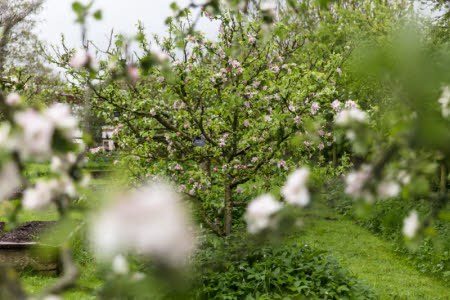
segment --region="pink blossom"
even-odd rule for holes
[[[131,65],[127,67],[127,73],[130,78],[134,83],[138,81],[139,79],[139,70],[137,66],[136,66]]]
[[[333,101],[331,105],[333,110],[337,112],[338,112],[342,109],[341,108],[342,103],[338,100],[337,99]]]
[[[313,115],[317,114],[318,110],[319,112],[320,106],[317,102],[313,102],[315,103],[312,103],[311,108],[311,114]]]
[[[225,147],[226,143],[225,139],[224,138],[220,138],[219,140],[219,144],[218,144],[220,148],[221,148]]]
[[[175,170],[179,171],[183,170],[182,166],[178,164],[176,164],[174,168]]]
[[[234,59],[230,59],[229,62],[230,66],[234,67],[232,68],[237,68],[241,67],[241,66],[240,62]]]
[[[355,101],[351,100],[349,100],[345,102],[345,108],[348,109],[356,109],[358,106]]]
[[[91,59],[91,57],[89,53],[86,50],[82,49],[83,50],[78,50],[70,60],[70,62],[69,63],[71,67],[78,70],[86,66],[90,63]]]

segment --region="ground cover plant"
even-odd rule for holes
[[[351,0],[259,1],[193,1],[186,7],[171,3],[172,15],[166,19],[166,36],[147,36],[144,24],[138,23],[135,36],[111,35],[108,48],[103,49],[88,37],[105,12],[96,9],[95,2],[72,2],[75,24],[81,28],[80,49],[71,49],[62,39],[60,47],[39,47],[41,56],[29,57],[27,44],[18,36],[32,32],[33,18],[43,2],[12,1],[0,2],[1,15],[0,48],[0,216],[1,225],[0,251],[27,228],[33,231],[27,239],[12,241],[46,255],[57,252],[56,277],[12,265],[12,260],[0,259],[0,299],[93,299],[391,299],[444,299],[448,296],[449,224],[450,80],[449,9],[447,1],[427,1],[440,15],[435,18],[421,14],[418,1]],[[207,37],[198,27],[200,19],[219,28],[215,37]],[[48,63],[62,72],[62,80],[41,64]]]

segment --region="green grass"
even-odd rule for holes
[[[75,288],[64,293],[62,296],[65,300],[96,299],[95,294],[95,289],[101,286],[101,281],[96,275],[94,267],[87,264],[80,267],[81,274],[79,279]],[[40,293],[52,284],[58,280],[57,276],[44,275],[33,273],[25,273],[21,275],[21,279],[23,287],[27,292],[28,294],[35,295]]]
[[[440,282],[419,272],[407,263],[405,259],[396,255],[393,251],[394,245],[373,235],[369,231],[338,215],[330,208],[320,202],[314,204],[309,210],[305,210],[304,217],[305,227],[299,239],[304,243],[329,251],[331,255],[335,257],[341,265],[362,281],[375,290],[381,299],[450,299],[450,288],[446,287]]]

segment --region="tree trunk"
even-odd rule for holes
[[[333,167],[336,168],[337,166],[337,147],[336,143],[333,143],[332,152]]]
[[[228,177],[225,179],[224,192],[224,230],[225,236],[227,236],[231,233],[232,221],[232,211],[233,207],[232,196],[232,190],[230,181]]]
[[[445,160],[440,163],[440,193],[444,195],[447,191],[447,176],[448,172]]]

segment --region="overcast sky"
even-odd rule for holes
[[[138,20],[141,20],[144,24],[148,33],[154,33],[163,34],[165,30],[164,22],[166,18],[172,14],[169,5],[172,1],[166,0],[95,0],[95,9],[100,8],[103,12],[103,21],[92,23],[89,29],[89,39],[93,40],[100,45],[105,45],[111,29],[114,28],[115,33],[121,33],[131,35],[136,32],[136,25]],[[39,16],[40,22],[37,30],[40,36],[46,41],[51,44],[59,44],[61,33],[63,33],[69,46],[75,47],[80,45],[80,34],[79,27],[74,23],[75,15],[71,9],[71,5],[74,0],[46,0],[44,7]],[[211,36],[217,29],[208,22],[202,22],[199,28]],[[190,1],[187,0],[176,0],[182,8]],[[86,4],[86,0],[81,2]]]

